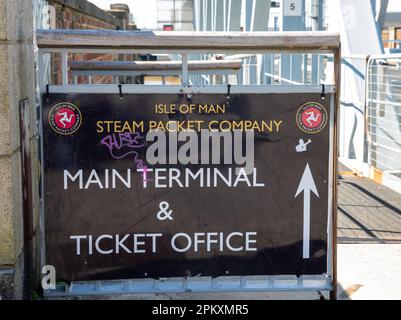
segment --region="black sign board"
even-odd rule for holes
[[[330,202],[330,154],[331,92],[322,100],[320,93],[234,94],[228,99],[224,94],[196,94],[191,97],[179,94],[127,94],[123,96],[106,94],[44,94],[43,118],[45,227],[46,263],[55,266],[58,280],[84,280],[204,276],[265,275],[299,275],[322,274],[327,272],[328,222]]]

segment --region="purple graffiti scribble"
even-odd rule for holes
[[[139,141],[144,139],[139,133],[135,132],[133,133],[125,133],[111,134],[105,137],[101,140],[101,144],[105,145],[108,149],[111,155],[114,159],[119,160],[124,158],[128,156],[128,155],[137,154],[137,152],[133,150],[128,151],[118,156],[114,153],[120,150],[124,147],[130,149],[138,149],[143,147],[145,145]]]
[[[105,145],[107,147],[112,158],[118,160],[122,159],[130,155],[134,155],[134,161],[137,169],[144,169],[143,173],[141,174],[144,182],[152,181],[154,180],[147,179],[147,166],[145,166],[143,160],[139,158],[139,153],[135,150],[131,150],[117,156],[115,152],[119,151],[123,148],[133,149],[137,149],[141,148],[146,145],[140,141],[144,141],[144,137],[142,137],[139,133],[136,132],[132,133],[124,133],[112,134],[108,135],[101,140],[101,144]]]

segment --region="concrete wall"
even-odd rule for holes
[[[36,238],[27,245],[27,241],[32,240],[24,238],[24,223],[22,206],[21,163],[19,124],[19,102],[28,98],[30,126],[30,140],[33,177],[32,185],[34,192],[33,226],[34,232],[38,229],[38,208],[39,204],[38,193],[38,175],[37,142],[35,134],[36,119],[35,100],[35,79],[34,66],[32,1],[22,0],[0,0],[0,126],[1,130],[0,137],[0,299],[9,298],[23,298],[24,270],[25,264],[24,249],[31,246],[30,251],[35,245]]]

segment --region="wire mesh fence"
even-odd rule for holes
[[[369,164],[379,170],[401,178],[401,55],[396,57],[380,58],[371,58],[368,65],[367,102],[366,118],[368,150],[368,158]]]

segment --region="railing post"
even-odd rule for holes
[[[341,44],[338,48],[334,53],[334,80],[336,88],[335,100],[333,136],[334,136],[333,151],[333,168],[334,166],[333,175],[333,199],[331,228],[332,236],[332,289],[330,292],[330,300],[337,300],[337,224],[338,220],[337,216],[338,198],[338,113],[340,106],[341,84]]]
[[[181,54],[182,60],[182,84],[183,86],[187,86],[189,85],[188,76],[188,55],[186,54]]]
[[[61,53],[61,57],[62,71],[62,85],[68,85],[68,51],[67,53],[66,51]]]

